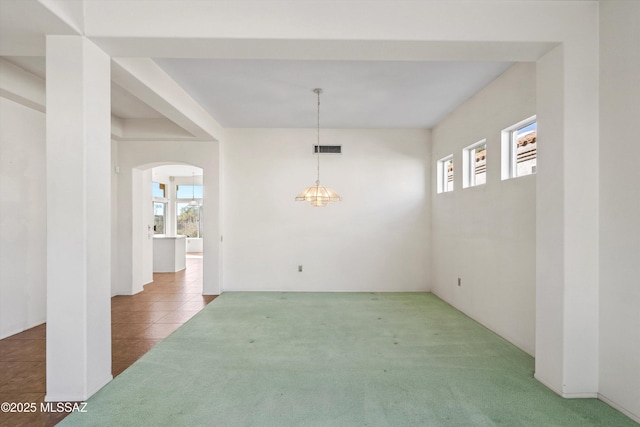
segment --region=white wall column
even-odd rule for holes
[[[147,169],[141,172],[140,193],[140,199],[142,222],[140,229],[143,233],[142,238],[142,284],[143,286],[153,281],[153,229],[154,219],[152,205],[152,191],[151,187],[152,179],[152,169]]]
[[[537,106],[538,138],[545,141],[545,149],[537,149],[538,164],[536,202],[536,321],[535,356],[535,378],[561,395],[563,388],[563,348],[564,330],[563,326],[564,304],[564,270],[565,266],[563,233],[564,227],[564,184],[563,168],[564,156],[563,137],[564,133],[563,96],[563,47],[558,47],[537,61]]]
[[[597,34],[588,33],[591,43],[583,42],[559,46],[537,61],[538,147],[536,253],[537,258],[536,279],[536,378],[564,397],[597,397],[599,380],[598,375],[599,311],[598,302],[599,276],[598,253],[599,170],[598,159],[598,67]]]
[[[46,49],[47,99],[46,135],[47,201],[47,401],[84,401],[112,379],[111,372],[110,279],[111,274],[110,125],[110,57],[91,42],[82,36],[48,36]]]
[[[145,216],[143,188],[144,170],[134,168],[131,171],[131,202],[132,206],[131,215],[131,228],[127,231],[131,237],[131,247],[133,258],[131,261],[131,279],[130,288],[126,294],[133,295],[143,291],[143,287],[145,283],[144,264],[144,257],[149,255],[145,250],[145,241],[148,237],[147,222]]]

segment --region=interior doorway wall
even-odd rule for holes
[[[117,213],[118,241],[118,276],[114,277],[112,295],[134,295],[142,290],[148,275],[149,250],[144,248],[151,240],[153,231],[152,216],[150,199],[151,169],[155,166],[170,164],[189,164],[201,168],[203,172],[204,197],[207,201],[207,208],[202,212],[203,234],[211,237],[203,242],[203,295],[216,295],[220,293],[220,278],[219,259],[221,250],[220,246],[219,201],[219,143],[214,141],[191,142],[173,141],[120,141],[118,145],[118,202]],[[148,206],[149,214],[145,223],[142,204]],[[143,188],[143,179],[149,183],[148,193]],[[146,197],[141,197],[144,190]]]

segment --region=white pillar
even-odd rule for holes
[[[538,149],[538,163],[536,179],[537,188],[536,197],[537,208],[536,219],[536,309],[535,373],[537,379],[559,394],[563,394],[564,356],[564,273],[565,269],[564,248],[564,177],[563,173],[564,151],[564,138],[563,52],[562,47],[558,47],[537,61],[537,107],[538,137],[545,140],[545,149]]]
[[[110,57],[82,36],[47,36],[46,56],[47,148],[47,326],[47,401],[84,401],[111,380],[110,267],[111,218],[110,189]]]
[[[599,338],[598,275],[599,181],[598,158],[598,98],[597,94],[598,78],[597,40],[594,35],[593,43],[559,46],[537,61],[538,145],[536,251],[536,355],[535,377],[562,396],[580,398],[598,396],[598,348]]]
[[[152,205],[152,191],[151,187],[152,179],[152,171],[151,168],[141,171],[141,195],[140,202],[141,206],[142,224],[140,228],[142,232],[142,279],[140,283],[141,291],[144,290],[143,286],[153,281],[153,227],[154,221]]]
[[[221,168],[221,142],[208,142],[211,151],[205,164],[198,165],[203,168],[203,205],[201,213],[203,221],[203,295],[218,295],[223,291],[222,286],[222,245],[221,232],[222,228],[220,210],[222,202],[220,191],[222,173]]]

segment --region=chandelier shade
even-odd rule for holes
[[[324,207],[331,202],[341,201],[342,199],[335,191],[320,184],[320,103],[320,95],[324,90],[317,88],[312,91],[317,94],[317,147],[316,151],[317,161],[317,179],[314,185],[308,187],[299,194],[295,199],[297,201],[305,201],[314,207]]]
[[[318,180],[315,185],[309,187],[304,190],[296,197],[295,201],[307,201],[311,206],[318,207],[324,207],[330,202],[341,201],[341,197],[333,190],[320,185]]]

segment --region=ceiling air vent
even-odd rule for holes
[[[322,154],[341,154],[341,146],[339,145],[314,145],[314,154],[318,152],[318,148],[319,146],[319,151]]]

